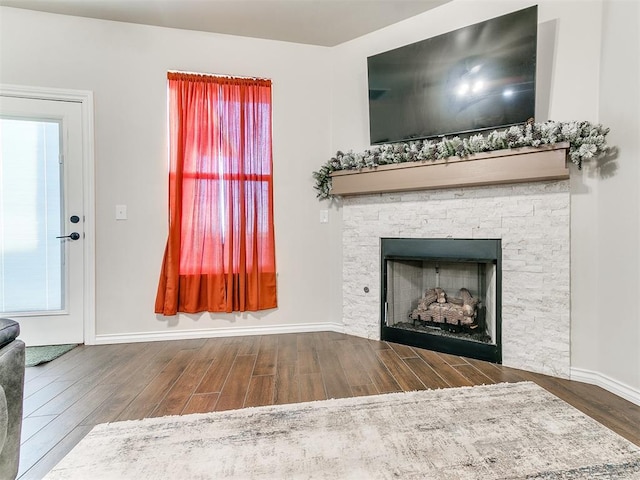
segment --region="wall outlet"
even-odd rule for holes
[[[329,221],[329,214],[328,210],[320,210],[320,223],[328,223]]]
[[[116,220],[126,220],[127,218],[127,206],[125,205],[116,205],[116,211],[115,216]]]

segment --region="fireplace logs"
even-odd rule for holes
[[[477,313],[479,300],[474,298],[467,289],[461,288],[458,292],[457,297],[449,297],[444,290],[440,288],[433,288],[425,291],[424,295],[419,302],[417,308],[411,312],[410,318],[415,324],[419,321],[425,323],[448,327],[452,326],[459,327],[466,327],[472,329],[477,328]]]

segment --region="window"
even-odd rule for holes
[[[63,272],[64,244],[58,238],[63,227],[62,182],[60,158],[61,152],[61,123],[56,120],[37,120],[24,118],[0,118],[0,313],[33,312],[56,312],[64,309],[64,276]]]
[[[168,76],[170,169],[169,176],[169,233],[156,302],[156,312],[171,316],[179,312],[225,312],[268,309],[277,307],[273,215],[273,200],[271,129],[271,82],[266,80],[187,74],[170,72]]]

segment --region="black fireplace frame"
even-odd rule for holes
[[[388,341],[450,354],[459,355],[500,364],[502,363],[502,254],[501,239],[496,239],[408,238],[380,238],[381,262],[381,293],[380,312],[381,340]],[[388,327],[385,323],[386,316],[385,305],[387,294],[387,264],[388,260],[418,260],[456,262],[477,262],[494,263],[496,267],[496,319],[495,344],[488,344],[444,336],[392,327]]]

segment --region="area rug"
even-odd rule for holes
[[[77,346],[77,344],[67,344],[63,345],[38,346],[30,347],[25,348],[25,366],[28,367],[36,366],[41,364],[49,362],[59,357],[68,352]]]
[[[387,479],[565,479],[640,478],[640,449],[533,383],[520,383],[391,394],[288,405],[251,408],[217,413],[167,417],[98,425],[48,474],[47,479]]]

